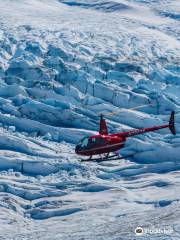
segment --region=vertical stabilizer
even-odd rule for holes
[[[172,111],[171,114],[169,122],[169,128],[172,134],[175,135],[176,135],[175,124],[175,111]]]

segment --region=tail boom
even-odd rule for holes
[[[169,128],[172,134],[175,135],[176,135],[175,124],[174,119],[175,113],[176,112],[172,111],[169,122],[169,124],[158,126],[147,128],[138,129],[127,132],[122,133],[118,134],[119,136],[126,137],[130,137],[141,134],[148,132],[154,131],[166,128]]]
[[[130,137],[145,133],[158,130],[165,128],[168,128],[169,127],[169,123],[168,125],[163,125],[149,128],[145,128],[134,130],[127,132],[121,133],[120,132],[121,136],[126,137]]]

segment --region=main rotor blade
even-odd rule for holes
[[[125,109],[126,108],[122,109],[109,113],[102,113],[103,116],[110,116],[118,114],[118,113],[127,110]],[[151,104],[145,104],[147,105],[142,105],[135,107],[126,109],[129,110],[134,110],[148,106],[153,105]]]
[[[107,113],[100,113],[96,116],[91,115],[83,116],[72,116],[72,119],[86,119],[91,118],[95,120],[95,119],[99,119],[101,115],[106,116],[104,117],[109,116],[115,115],[126,110],[126,109],[127,108],[123,108],[122,110],[122,108],[118,110],[113,112]],[[128,108],[127,110],[134,110],[148,106],[154,105],[152,104],[145,104],[147,105],[142,105],[131,108]],[[76,112],[78,114],[82,114],[84,113],[80,113]]]
[[[74,120],[79,119],[88,119],[89,118],[94,119],[98,119],[101,117],[99,116],[72,116],[73,121]]]

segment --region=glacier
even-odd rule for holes
[[[180,176],[180,85],[180,2],[172,0],[50,0],[8,0],[0,2],[1,13],[0,20],[0,137],[0,239],[5,240],[15,239],[19,240],[94,239],[118,240],[147,239],[178,240],[180,236],[180,211],[179,204]],[[75,146],[82,137],[96,134],[98,130],[97,114],[114,111],[123,110],[117,115],[108,116],[107,120],[109,131],[113,133],[136,128],[148,127],[168,122],[171,110],[176,112],[175,120],[177,135],[173,136],[168,129],[129,138],[121,152],[122,156],[133,154],[133,158],[115,161],[82,163],[74,151]],[[146,232],[142,237],[136,236],[135,231],[136,227],[142,227]],[[129,109],[140,105],[150,105],[137,110]]]

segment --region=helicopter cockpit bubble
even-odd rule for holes
[[[78,143],[76,148],[79,149],[86,148],[88,146],[89,142],[89,137],[85,137]]]

